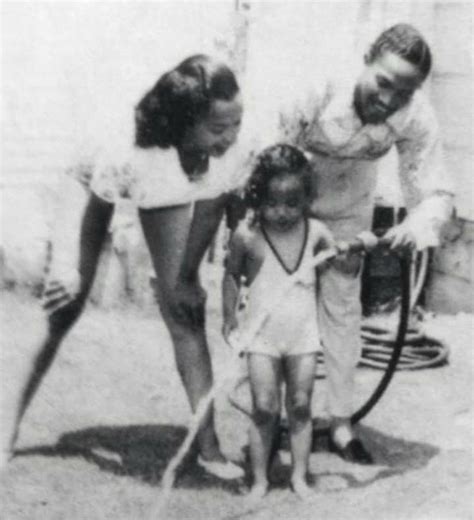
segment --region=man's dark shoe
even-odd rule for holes
[[[341,448],[330,438],[328,445],[330,451],[339,455],[343,459],[349,462],[367,465],[373,464],[374,462],[372,455],[368,452],[362,443],[359,439],[353,439],[347,443],[345,447]]]

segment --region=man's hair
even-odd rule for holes
[[[432,64],[432,58],[429,46],[419,31],[409,24],[397,24],[382,32],[371,46],[367,56],[367,60],[370,64],[385,52],[393,52],[418,68],[424,80],[430,72]]]
[[[145,94],[136,107],[135,112],[135,144],[140,147],[145,148],[156,146],[167,148],[171,146],[178,146],[187,128],[193,126],[199,118],[204,116],[208,113],[213,100],[232,100],[240,90],[235,76],[229,67],[205,55],[194,55],[180,63],[177,67],[162,75],[158,81],[150,91]]]
[[[255,209],[260,207],[267,194],[269,184],[271,180],[279,175],[284,174],[296,175],[300,177],[302,182],[305,193],[308,198],[313,194],[310,167],[308,161],[303,153],[295,147],[287,144],[277,144],[263,150],[258,156],[256,160],[257,161],[246,187],[246,192],[245,197],[247,205]]]

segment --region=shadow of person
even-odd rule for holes
[[[433,457],[439,453],[439,448],[430,444],[412,441],[390,435],[377,429],[362,425],[357,425],[355,429],[358,435],[364,443],[374,458],[375,465],[388,467],[397,470],[409,471],[425,467]],[[328,434],[318,436],[318,432],[316,429],[313,445],[314,451],[320,451],[323,449],[328,449]]]
[[[186,427],[165,424],[156,425],[108,426],[100,426],[66,433],[60,437],[55,446],[34,446],[14,451],[15,457],[36,455],[54,457],[82,457],[89,462],[95,464],[102,470],[121,476],[133,477],[153,485],[159,484],[168,464],[178,450],[186,435]],[[241,481],[223,481],[212,475],[196,464],[197,450],[193,445],[178,470],[175,485],[181,488],[195,489],[220,487],[236,494],[241,494]]]
[[[346,462],[337,455],[329,452],[327,431],[315,431],[312,449],[315,464],[310,464],[310,470],[309,481],[311,485],[326,491],[366,487],[379,480],[405,474],[412,471],[422,469],[441,451],[437,447],[429,444],[398,438],[376,429],[359,424],[356,428],[358,435],[374,458],[374,465],[363,465]],[[287,487],[290,474],[289,457],[286,453],[289,449],[288,432],[283,428],[278,442],[279,448],[271,464],[271,471],[270,476],[273,487]],[[249,447],[243,447],[244,453]]]

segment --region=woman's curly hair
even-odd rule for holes
[[[258,209],[261,205],[266,196],[269,184],[271,180],[281,174],[292,174],[297,175],[301,178],[306,196],[309,197],[314,196],[314,190],[312,184],[310,165],[304,154],[300,150],[293,146],[286,144],[277,144],[263,150],[256,159],[256,163],[246,187],[245,194],[245,200],[247,205],[254,209]]]
[[[416,66],[422,75],[424,80],[430,72],[432,64],[432,58],[429,46],[419,31],[410,24],[397,24],[382,32],[376,40],[371,46],[367,56],[368,63],[371,63],[385,52],[392,52],[403,58],[413,65]]]
[[[196,123],[197,119],[208,113],[212,101],[216,99],[229,101],[233,99],[239,91],[239,87],[235,75],[229,67],[205,55],[196,55],[188,58],[182,62],[175,68],[161,76],[152,89],[140,100],[135,110],[135,144],[143,149],[155,146],[166,148],[179,145],[186,129]]]

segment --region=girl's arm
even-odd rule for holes
[[[225,271],[222,288],[223,302],[223,336],[227,340],[231,331],[237,327],[237,323],[236,314],[239,297],[241,278],[244,274],[246,251],[245,242],[241,234],[237,231],[233,235],[229,245],[229,251],[226,260]]]
[[[336,247],[336,242],[332,234],[328,228],[323,223],[318,221],[318,226],[316,232],[316,237],[315,237],[313,253],[316,254],[321,251],[324,250]]]

